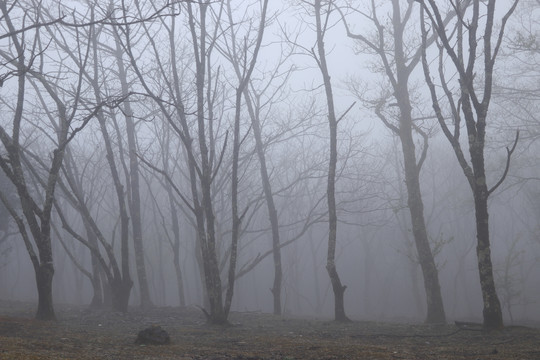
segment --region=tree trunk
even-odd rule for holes
[[[171,212],[171,216],[173,235],[173,260],[177,282],[177,287],[179,299],[179,305],[184,308],[185,304],[185,294],[183,278],[181,267],[180,258],[180,231],[177,211],[172,196],[173,196],[171,186],[166,181],[166,189],[168,196],[169,200],[169,204]]]
[[[138,162],[136,153],[133,121],[130,116],[126,116],[128,136],[130,168],[130,188],[131,194],[130,211],[132,223],[133,239],[136,266],[137,270],[137,275],[140,291],[140,304],[142,308],[148,308],[152,306],[152,302],[150,294],[144,257],[144,249],[142,235],[142,230],[141,209],[139,187],[139,177]]]
[[[236,91],[235,113],[233,137],[233,152],[232,161],[231,184],[231,208],[232,226],[231,237],[230,256],[228,274],[228,283],[226,292],[224,308],[225,318],[228,318],[233,299],[238,251],[238,245],[241,227],[241,216],[238,207],[238,192],[239,178],[238,174],[239,164],[239,156],[241,143],[240,134],[240,119],[242,99],[242,83]]]
[[[109,284],[111,292],[112,308],[113,310],[125,313],[128,311],[128,307],[130,295],[133,283],[130,279],[114,279],[112,283]]]
[[[479,1],[472,1],[472,10],[468,19],[461,18],[457,23],[455,35],[447,35],[438,6],[434,0],[430,0],[428,4],[423,2],[422,15],[425,8],[435,15],[430,17],[438,37],[439,42],[449,56],[459,74],[460,96],[457,102],[453,100],[447,81],[441,77],[442,85],[448,98],[454,121],[454,132],[450,131],[442,115],[435,86],[431,77],[425,49],[427,30],[424,22],[421,22],[422,40],[423,45],[422,60],[425,78],[430,90],[434,110],[443,131],[453,147],[456,156],[472,190],[474,198],[477,233],[477,253],[478,267],[483,300],[484,327],[488,329],[497,329],[503,327],[502,311],[496,291],[491,260],[489,232],[489,221],[487,201],[489,196],[504,180],[509,169],[511,157],[519,138],[518,131],[512,150],[507,148],[507,163],[503,174],[495,186],[488,190],[486,180],[484,156],[487,115],[492,93],[494,66],[507,21],[516,8],[519,1],[514,1],[503,17],[498,27],[498,34],[493,34],[496,0],[489,0],[482,6]],[[472,169],[462,151],[459,137],[460,122],[464,118],[467,131],[469,151]],[[478,70],[477,61],[483,57],[483,67],[478,77],[476,76]],[[483,36],[478,36],[479,23],[485,28]],[[480,38],[484,44],[478,47]],[[464,39],[468,39],[468,44],[464,44]],[[497,39],[495,44],[491,44],[493,39]],[[465,57],[464,49],[468,49]],[[466,31],[468,36],[462,36]]]
[[[226,324],[227,320],[223,305],[222,286],[216,248],[215,225],[215,217],[212,199],[212,189],[213,171],[208,149],[206,128],[205,99],[204,92],[207,73],[206,62],[209,55],[207,48],[206,16],[209,3],[199,3],[199,24],[200,34],[197,33],[192,5],[188,2],[187,6],[189,14],[189,23],[194,50],[197,54],[196,59],[196,85],[197,107],[196,114],[197,122],[198,144],[200,153],[201,171],[199,178],[202,197],[199,209],[195,209],[197,220],[198,235],[201,242],[202,255],[206,287],[210,307],[210,311],[206,313],[209,322],[215,324]],[[195,184],[192,177],[192,189]],[[193,156],[193,149],[186,149],[191,152]],[[198,192],[194,189],[193,196]]]
[[[185,307],[186,305],[183,278],[180,261],[179,253],[179,249],[174,249],[175,254],[173,255],[174,257],[173,264],[174,262],[175,271],[177,282],[178,293],[179,299],[179,306],[181,307]]]
[[[169,181],[165,178],[164,185],[167,194],[170,212],[173,237],[172,241],[170,241],[173,253],[173,260],[175,271],[179,301],[179,306],[184,307],[185,305],[185,293],[183,277],[180,256],[180,225],[178,217],[178,212],[174,200],[174,196],[172,187]],[[170,129],[168,128],[164,131],[163,138],[165,139],[161,149],[163,149],[161,154],[163,165],[163,170],[165,174],[169,175],[169,162],[171,141],[170,140]],[[196,251],[197,255],[200,252]]]
[[[405,178],[408,196],[408,205],[411,217],[412,229],[419,260],[423,276],[427,307],[426,323],[445,323],[446,320],[438,276],[438,272],[430,246],[424,218],[422,197],[420,192],[419,173],[415,152],[414,141],[412,137],[412,132],[410,116],[406,120],[402,112],[400,127],[400,136],[404,158]]]
[[[314,6],[315,10],[316,24],[318,57],[317,61],[323,78],[327,104],[330,141],[329,152],[330,150],[327,187],[327,197],[329,220],[329,226],[327,264],[326,268],[330,278],[334,294],[335,304],[335,321],[350,321],[345,314],[344,301],[344,294],[346,287],[341,282],[335,264],[335,257],[337,237],[337,215],[335,195],[336,168],[337,166],[337,130],[338,122],[336,118],[331,81],[327,65],[324,43],[324,31],[321,16],[321,0],[315,0]]]
[[[394,92],[400,112],[398,133],[402,147],[404,161],[405,179],[408,197],[408,205],[411,218],[412,230],[423,276],[427,307],[426,323],[445,323],[446,320],[438,276],[438,272],[430,246],[425,223],[424,210],[420,185],[420,170],[424,159],[417,160],[413,132],[412,109],[408,85],[409,77],[412,68],[408,67],[406,61],[402,28],[405,26],[402,21],[399,1],[393,0],[393,14],[392,20],[394,31],[394,51],[396,66],[396,79],[394,83]],[[424,147],[422,155],[424,158],[427,150],[427,137],[425,137]],[[390,74],[388,66],[386,70]]]
[[[136,269],[140,292],[140,307],[147,308],[152,306],[148,283],[147,274],[144,257],[144,249],[142,235],[141,207],[140,198],[139,173],[139,165],[136,152],[137,148],[134,122],[130,103],[127,99],[123,105],[126,124],[129,164],[129,181],[127,181],[129,194],[129,207],[132,227]],[[115,51],[118,70],[118,76],[122,89],[122,95],[127,96],[129,92],[129,86],[127,82],[127,76],[122,55],[122,49],[118,37],[115,37],[116,53]]]
[[[282,266],[280,244],[279,221],[273,197],[271,184],[270,182],[263,145],[259,119],[258,119],[254,113],[251,117],[254,136],[256,141],[256,149],[259,160],[261,177],[271,226],[272,236],[272,246],[274,265],[274,279],[273,286],[271,289],[273,296],[273,313],[280,316],[282,312],[281,303],[282,275]]]
[[[130,274],[129,267],[129,217],[127,211],[123,185],[121,183],[115,160],[115,154],[107,127],[107,120],[101,111],[96,114],[100,127],[106,151],[106,159],[110,169],[117,199],[120,223],[120,247],[121,269],[118,268],[112,248],[107,249],[109,256],[109,261],[114,261],[114,276],[110,274],[107,275],[107,284],[104,288],[105,302],[109,302],[109,296],[112,309],[123,312],[127,312],[130,294],[133,284]],[[100,83],[97,76],[98,72],[98,40],[95,32],[93,32],[93,37],[89,40],[92,41],[94,64],[94,77],[92,81],[92,86],[96,100],[101,101]],[[118,46],[118,40],[115,33],[116,46]],[[102,275],[108,273],[103,268]],[[98,230],[96,226],[95,230],[97,235]]]
[[[101,308],[104,304],[104,299],[101,279],[100,274],[101,269],[100,268],[99,260],[96,255],[91,251],[90,251],[92,270],[92,278],[93,296],[90,305],[91,308]],[[98,241],[96,236],[92,230],[91,227],[81,214],[82,219],[85,229],[88,241],[90,245],[97,249],[98,247]]]
[[[480,282],[483,300],[483,324],[485,328],[494,329],[498,329],[504,327],[500,302],[496,291],[491,256],[489,231],[488,196],[488,190],[485,181],[485,177],[481,176],[477,183],[474,193],[476,222],[477,230],[477,245],[476,249]],[[484,179],[483,183],[481,179]]]
[[[52,284],[54,272],[54,269],[52,261],[52,253],[51,258],[46,261],[41,263],[35,270],[36,281],[38,293],[38,309],[35,317],[39,320],[56,320],[56,318],[53,306],[52,289]]]

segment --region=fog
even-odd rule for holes
[[[53,264],[52,304],[75,304],[117,310],[111,297],[111,284],[134,282],[126,295],[129,306],[189,306],[205,308],[211,322],[217,296],[212,289],[219,280],[219,306],[226,303],[229,283],[235,278],[230,310],[276,313],[275,288],[280,287],[280,314],[334,319],[335,297],[328,271],[329,242],[328,173],[331,161],[328,98],[321,71],[313,3],[297,1],[270,2],[259,52],[256,48],[264,0],[159,4],[53,1],[36,8],[31,1],[2,2],[0,49],[1,177],[0,300],[41,302],[36,286],[36,269]],[[337,117],[337,160],[335,182],[337,229],[335,263],[344,291],[345,314],[352,320],[425,321],[428,309],[424,278],[413,227],[402,144],[403,114],[379,54],[367,44],[378,39],[373,18],[385,32],[389,66],[395,70],[392,4],[371,9],[371,1],[323,1],[324,42]],[[486,124],[484,182],[495,191],[489,193],[489,242],[494,281],[505,325],[540,321],[540,274],[539,59],[540,4],[534,1],[521,1],[508,19],[493,74],[493,86]],[[435,262],[446,319],[482,322],[484,303],[478,268],[476,203],[467,177],[435,115],[420,56],[407,81],[412,115],[412,139],[428,241]],[[445,73],[449,92],[459,98],[459,75],[448,54],[438,50],[436,40],[425,51],[445,120],[453,132],[455,121],[438,72]],[[420,3],[396,1],[404,19],[405,57],[410,60],[421,47]],[[473,81],[481,96],[486,94],[482,44]],[[494,40],[512,2],[500,2],[495,13]],[[460,143],[466,161],[471,163],[466,118],[463,114]],[[276,286],[275,272],[279,261],[282,273],[281,283]],[[348,37],[345,25],[365,40]],[[44,255],[49,237],[52,253],[50,260]],[[55,170],[56,158],[62,152],[62,165]],[[270,200],[275,208],[276,220],[271,220]],[[201,12],[208,5],[204,27]],[[440,8],[442,14],[452,13],[450,8]]]

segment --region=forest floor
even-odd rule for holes
[[[528,360],[540,359],[540,329],[522,326],[509,326],[499,331],[485,332],[474,326],[464,329],[451,325],[430,326],[421,324],[385,323],[362,321],[343,323],[317,319],[283,317],[256,312],[230,314],[231,327],[208,326],[201,311],[196,308],[156,308],[146,311],[133,308],[128,314],[91,310],[74,306],[56,306],[58,322],[41,322],[32,319],[35,305],[0,301],[0,359],[18,360],[49,359],[181,359],[185,360],[206,359],[280,359],[284,360],[309,359],[520,359]],[[171,343],[167,345],[136,345],[135,340],[139,331],[153,325],[159,325],[170,334]]]

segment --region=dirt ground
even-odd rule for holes
[[[528,360],[540,359],[540,329],[521,326],[508,326],[503,330],[486,333],[474,326],[463,329],[455,325],[431,326],[419,324],[385,323],[358,321],[343,324],[322,320],[280,317],[256,312],[230,314],[231,327],[208,326],[201,311],[195,308],[157,308],[147,311],[133,309],[127,314],[90,310],[80,307],[57,306],[58,321],[53,323],[41,322],[33,320],[34,305],[30,304],[0,302],[0,359],[18,360],[49,359],[181,359],[185,360],[204,359],[280,359],[284,360],[311,359],[518,359]],[[136,345],[135,340],[139,331],[153,325],[159,325],[170,334],[171,345]]]

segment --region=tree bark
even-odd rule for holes
[[[38,306],[36,315],[36,319],[49,321],[52,320],[56,320],[56,318],[53,306],[52,288],[52,284],[54,272],[54,269],[52,261],[52,254],[49,256],[40,256],[42,262],[35,270],[36,281],[38,293]]]
[[[498,328],[502,327],[503,321],[501,307],[499,299],[497,295],[493,273],[493,269],[491,257],[489,234],[488,209],[487,200],[484,190],[487,190],[484,185],[484,189],[479,191],[475,196],[475,210],[477,230],[477,246],[476,250],[477,254],[480,283],[484,302],[483,312],[484,324],[485,328]]]

